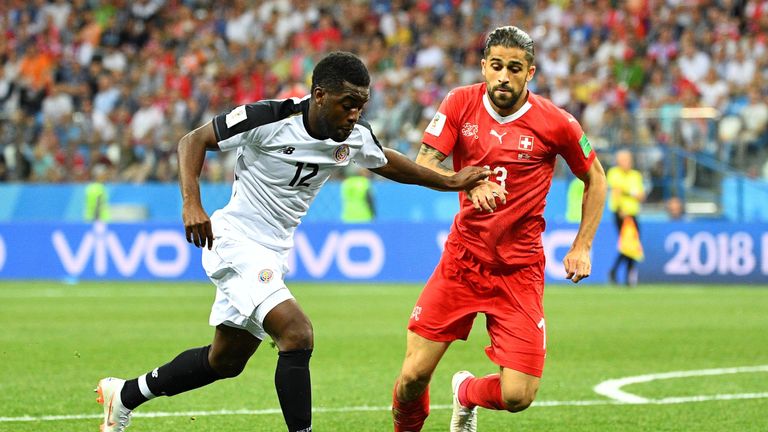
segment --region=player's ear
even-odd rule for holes
[[[321,106],[324,99],[326,93],[322,87],[318,86],[316,86],[316,87],[312,89],[312,97],[315,101],[315,103],[319,106]]]
[[[482,58],[481,61],[481,72],[483,77],[485,78],[486,76],[486,67],[487,63],[485,58]]]
[[[532,80],[534,76],[536,71],[536,66],[534,65],[530,65],[526,79],[527,83],[528,82]]]

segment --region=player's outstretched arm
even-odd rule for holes
[[[207,124],[188,133],[179,140],[178,147],[178,163],[179,181],[183,202],[182,215],[187,241],[198,247],[205,247],[212,248],[213,236],[210,220],[201,203],[199,180],[205,157],[206,150],[219,150],[212,123],[208,122]]]
[[[568,279],[575,283],[589,276],[591,272],[590,252],[593,240],[601,219],[603,212],[606,194],[606,182],[605,173],[602,166],[596,157],[587,172],[579,177],[585,184],[582,206],[582,218],[577,235],[569,251],[563,261]]]
[[[472,201],[474,209],[489,212],[493,212],[497,206],[497,200],[502,204],[506,204],[506,191],[499,184],[486,180],[479,183],[470,189],[466,190],[467,198]],[[442,165],[447,156],[430,145],[422,144],[416,159],[416,163],[444,175],[452,175],[456,173]]]
[[[478,167],[467,167],[452,175],[445,175],[419,165],[393,149],[385,148],[384,152],[388,161],[386,165],[370,170],[377,174],[397,182],[409,184],[415,184],[443,191],[456,191],[470,189],[493,173],[489,169]]]

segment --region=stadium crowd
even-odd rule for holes
[[[663,146],[678,145],[693,153],[704,153],[768,180],[768,165],[763,166],[768,147],[768,0],[506,0],[364,0],[338,1],[238,0],[224,3],[207,0],[4,0],[0,20],[0,181],[82,182],[107,169],[113,182],[175,181],[175,144],[184,133],[230,107],[261,99],[302,96],[308,93],[308,79],[316,61],[330,50],[348,50],[362,57],[373,74],[372,95],[366,114],[382,143],[413,156],[420,143],[421,134],[448,88],[480,81],[479,64],[486,30],[511,23],[528,31],[536,42],[538,72],[530,87],[577,116],[597,149],[606,150],[629,146],[644,149],[637,166],[651,175],[661,162]],[[207,159],[204,176],[207,181],[223,181],[231,172],[227,154]]]

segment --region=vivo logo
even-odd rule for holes
[[[382,270],[385,260],[385,249],[382,240],[375,232],[367,230],[349,230],[344,232],[330,231],[319,250],[315,250],[307,237],[303,232],[297,231],[294,238],[295,246],[289,258],[289,268],[296,268],[296,261],[299,260],[309,275],[315,278],[322,278],[327,274],[334,262],[342,276],[354,279],[363,279],[377,277]],[[350,255],[350,251],[354,248],[362,248],[367,250],[368,258],[363,261],[354,261]]]
[[[169,230],[140,231],[133,239],[131,244],[124,247],[116,233],[108,230],[104,224],[96,223],[90,232],[86,233],[77,245],[71,245],[62,231],[57,230],[52,233],[52,242],[59,259],[67,273],[72,276],[78,276],[86,270],[89,262],[93,262],[93,270],[96,275],[101,276],[107,275],[110,261],[121,276],[132,277],[143,263],[152,276],[169,278],[178,276],[186,270],[189,264],[189,247],[183,235],[177,231]],[[157,252],[161,248],[171,248],[175,250],[175,256],[169,259],[160,259]]]

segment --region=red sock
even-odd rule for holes
[[[399,384],[399,379],[395,384],[393,395],[393,408],[394,432],[420,432],[429,413],[429,386],[418,399],[406,402],[399,401],[397,397],[397,388]]]
[[[462,382],[459,388],[458,395],[459,402],[464,406],[470,408],[477,406],[494,410],[507,410],[506,406],[502,399],[500,378],[500,374],[493,374],[480,378],[469,378]]]

